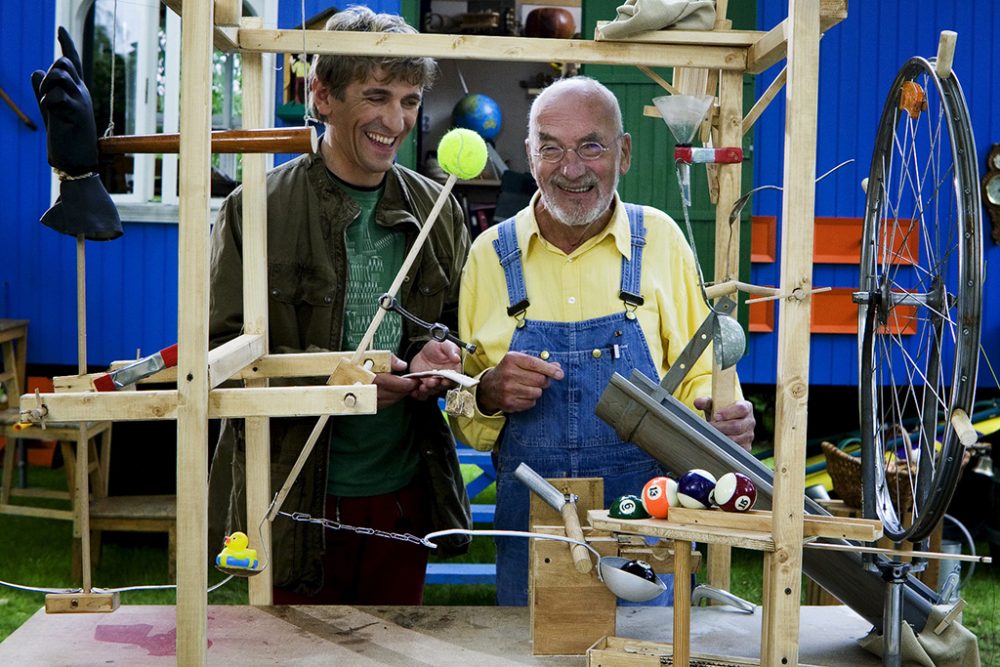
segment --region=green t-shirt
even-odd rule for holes
[[[390,493],[408,485],[415,475],[419,461],[410,426],[411,416],[409,401],[403,400],[388,408],[381,409],[374,415],[336,417],[332,419],[327,493],[341,496],[366,496]],[[341,350],[355,350],[360,343],[378,308],[378,297],[387,292],[402,265],[405,254],[405,236],[401,231],[376,225],[374,211],[383,191],[382,187],[362,191],[335,178],[338,185],[359,205],[361,213],[345,230],[348,265],[343,334]],[[373,349],[398,352],[402,335],[402,322],[398,313],[388,312],[378,328],[372,343]]]

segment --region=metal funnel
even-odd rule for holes
[[[668,95],[654,98],[652,100],[675,139],[677,144],[690,145],[698,128],[715,99],[713,96],[677,95]]]

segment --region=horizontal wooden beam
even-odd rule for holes
[[[681,524],[655,519],[618,519],[610,518],[607,510],[589,510],[587,516],[590,524],[594,529],[630,534],[645,535],[678,540],[716,544],[725,544],[736,547],[772,553],[775,549],[773,536],[767,531],[758,531],[729,528],[725,529],[703,526]]]
[[[317,353],[274,354],[260,357],[257,362],[234,373],[232,377],[243,380],[250,379],[308,377],[328,377],[342,360],[350,360],[355,352],[325,352]],[[93,391],[92,378],[106,374],[104,371],[85,375],[67,376],[58,376],[54,378],[55,392],[59,393]],[[390,353],[386,351],[368,351],[361,360],[362,365],[371,364],[370,370],[374,373],[390,372]],[[176,382],[176,368],[168,368],[141,380],[136,384],[172,384]],[[110,370],[114,370],[135,362],[135,360],[120,360],[110,363]],[[128,390],[136,388],[132,384]]]
[[[591,64],[616,64],[645,65],[657,67],[700,67],[725,70],[744,70],[747,56],[747,46],[705,44],[707,32],[694,31],[673,31],[672,48],[636,42],[608,41],[444,34],[409,34],[306,30],[240,29],[238,35],[239,49],[250,52],[295,53],[304,50],[311,54],[354,55],[415,56],[443,59],[534,62],[569,62]]]
[[[244,368],[261,358],[265,353],[265,337],[260,334],[244,334],[208,352],[209,388],[216,388]]]
[[[212,152],[217,154],[234,153],[312,153],[318,151],[318,140],[315,127],[284,127],[280,128],[248,129],[215,131],[211,133]],[[103,154],[141,154],[156,153],[171,154],[179,152],[179,134],[168,134],[142,135],[123,135],[98,138],[98,149]]]
[[[602,30],[610,21],[596,21],[595,41],[604,42],[639,43],[665,45],[703,45],[748,48],[764,35],[764,31],[736,30],[677,30],[673,29],[645,31],[631,35],[627,39],[613,40],[604,37]]]
[[[758,41],[749,48],[746,70],[750,73],[759,74],[786,57],[788,29],[786,19],[766,33],[762,35]],[[820,0],[820,32],[823,33],[847,18],[847,6],[848,0]]]
[[[37,518],[46,518],[73,521],[74,515],[71,510],[62,510],[25,505],[5,504],[0,504],[0,514],[23,516]]]
[[[770,530],[772,515],[771,511],[761,511],[755,510],[743,513],[726,512],[719,510],[702,510],[679,507],[670,507],[668,522],[724,529],[737,529],[766,532]],[[880,538],[883,532],[881,522],[876,520],[818,515],[804,515],[804,538],[817,537],[846,539],[871,542]]]
[[[239,8],[232,8],[232,0],[216,0],[214,4],[215,19],[217,24],[213,34],[213,43],[215,48],[222,51],[229,52],[238,50],[237,33],[235,26],[226,26],[229,22],[235,20],[238,24]],[[163,4],[173,11],[179,16],[183,16],[183,0],[162,0]]]
[[[309,416],[356,414],[374,414],[376,406],[376,387],[372,385],[348,386],[273,387],[261,388],[215,389],[209,393],[208,418]],[[48,409],[47,419],[63,421],[109,420],[122,421],[177,419],[178,394],[176,390],[152,390],[154,391],[72,393],[29,395],[22,397],[21,410],[31,410],[42,404]]]

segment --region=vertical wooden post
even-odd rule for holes
[[[219,26],[234,26],[241,25],[241,0],[214,0],[215,6],[215,20]],[[262,23],[257,27],[263,27]]]
[[[74,500],[74,536],[79,539],[83,593],[90,594],[92,587],[92,572],[89,512],[89,442],[86,422],[80,421],[77,425],[78,432],[77,437]],[[79,234],[76,239],[78,346],[78,373],[84,376],[87,372],[86,279],[85,238],[83,234]]]
[[[780,302],[778,344],[773,521],[775,552],[769,560],[768,590],[763,595],[771,604],[762,642],[767,650],[760,663],[770,665],[795,665],[798,659],[799,609],[802,557],[804,476],[806,440],[811,296],[803,299],[784,299]],[[819,0],[789,0],[789,31],[787,55],[786,117],[781,244],[781,290],[786,294],[798,287],[811,288],[814,217],[818,71]]]
[[[178,574],[177,579],[177,663],[183,665],[205,665],[207,658],[207,612],[208,386],[207,354],[208,344],[209,205],[213,0],[185,0],[182,22],[180,160],[178,316],[177,507]]]
[[[263,154],[243,154],[243,281],[244,333],[264,335],[266,342],[268,331],[267,239],[266,164],[267,156]],[[271,523],[265,520],[270,496],[270,444],[269,417],[246,417],[246,469],[247,527],[251,539],[270,559],[274,553],[271,547]],[[263,67],[261,53],[244,53],[242,63],[244,100],[243,129],[263,127],[263,108],[268,98],[263,89]],[[273,568],[267,567],[249,581],[250,605],[268,605],[272,603]],[[251,29],[263,27],[263,21],[256,16],[242,19],[241,27]],[[247,387],[267,387],[268,379],[246,380]]]
[[[691,602],[691,562],[692,542],[683,540],[674,540],[674,585],[673,632],[672,645],[673,651],[672,664],[676,667],[688,667],[690,660],[690,624]]]
[[[717,167],[719,193],[716,209],[714,276],[716,283],[739,279],[740,235],[740,224],[738,220],[730,227],[729,214],[741,191],[742,164],[723,164],[719,165],[707,165]],[[726,71],[721,73],[719,85],[719,99],[718,146],[737,146],[742,144],[743,73],[739,71]],[[730,589],[731,546],[711,543],[708,548],[707,571],[709,585],[726,590]],[[736,396],[736,367],[723,370],[713,363],[712,390],[713,404],[717,409],[732,404]],[[734,309],[733,318],[737,315]]]

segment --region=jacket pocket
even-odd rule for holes
[[[272,349],[283,349],[306,350],[310,345],[324,349],[336,349],[339,344],[339,332],[333,332],[333,310],[336,296],[333,279],[324,279],[308,271],[294,270],[287,266],[272,265],[269,269],[269,301],[270,343]]]

